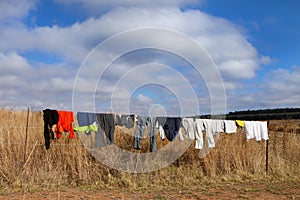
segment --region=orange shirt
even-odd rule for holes
[[[61,133],[66,132],[70,132],[69,137],[70,138],[74,138],[74,131],[72,125],[72,124],[74,121],[74,117],[73,112],[69,111],[57,111],[59,115],[59,118],[56,129],[57,137],[58,139],[61,138]]]

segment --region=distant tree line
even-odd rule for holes
[[[205,119],[218,119],[239,120],[250,120],[248,121],[255,120],[279,120],[296,119],[300,119],[300,108],[279,108],[275,109],[271,109],[251,110],[241,111],[229,112],[228,114],[222,115],[203,115],[199,116],[200,118]]]
[[[300,119],[300,108],[279,108],[275,109],[268,109],[254,110],[240,111],[230,112],[226,115],[226,119],[237,120],[277,120],[296,119]]]

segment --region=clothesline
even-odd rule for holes
[[[89,141],[89,145],[93,147],[103,147],[114,143],[114,132],[115,126],[124,126],[129,129],[133,128],[135,124],[136,126],[134,138],[134,149],[141,149],[141,141],[143,137],[145,127],[148,127],[148,132],[150,136],[150,151],[156,151],[156,132],[157,128],[162,140],[166,138],[171,142],[178,136],[181,141],[187,138],[192,140],[196,140],[195,149],[203,149],[204,144],[211,148],[215,147],[214,135],[227,132],[229,134],[237,132],[237,127],[242,127],[246,132],[247,141],[251,139],[255,139],[259,141],[263,139],[268,141],[268,126],[266,121],[245,121],[233,120],[211,119],[201,119],[197,117],[156,117],[130,114],[110,113],[100,113],[78,112],[76,116],[77,122],[78,125],[73,128],[72,125],[76,120],[72,111],[60,111],[47,109],[43,110],[44,122],[44,134],[46,149],[50,149],[50,139],[59,138],[63,132],[70,132],[70,138],[74,138],[74,131],[81,133],[83,133],[82,137],[86,137]]]

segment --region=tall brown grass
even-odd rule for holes
[[[148,173],[139,174],[122,172],[109,168],[98,161],[84,148],[79,138],[69,139],[67,132],[62,139],[52,142],[50,150],[45,150],[43,134],[43,117],[41,112],[30,112],[26,152],[24,161],[27,111],[0,109],[0,191],[5,192],[20,190],[31,191],[49,189],[57,190],[72,186],[83,187],[87,189],[100,188],[117,188],[122,187],[132,189],[141,189],[150,187],[168,187],[175,185],[183,187],[202,186],[209,182],[226,180],[241,181],[245,179],[255,180],[266,179],[277,179],[300,180],[300,138],[299,134],[300,120],[284,121],[270,121],[269,130],[269,171],[266,175],[266,142],[251,141],[247,142],[243,131],[232,134],[221,134],[214,149],[205,157],[199,158],[199,150],[194,149],[193,143],[184,154],[172,164],[162,169]],[[116,127],[115,140],[116,145],[128,151],[137,152],[133,147],[133,137],[126,133],[133,133],[135,129],[127,129]],[[141,152],[149,152],[149,139],[143,139]],[[162,141],[157,134],[157,145],[159,149],[168,144],[167,140]]]

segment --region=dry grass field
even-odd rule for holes
[[[182,156],[169,166],[149,173],[128,173],[109,168],[94,158],[83,146],[78,136],[73,139],[68,139],[68,133],[60,140],[52,142],[49,151],[45,150],[43,134],[43,119],[42,112],[30,112],[29,118],[27,142],[25,151],[27,112],[18,110],[0,109],[0,199],[69,199],[145,199],[207,199],[216,198],[229,199],[233,198],[250,199],[278,199],[289,198],[300,199],[300,120],[278,121],[270,121],[269,127],[268,168],[268,173],[266,173],[266,142],[251,141],[247,142],[243,131],[233,134],[221,134],[214,149],[204,158],[199,158],[199,150],[194,149],[193,143]],[[115,136],[115,144],[125,150],[136,152],[133,148],[133,137],[124,133],[129,132],[133,133],[135,129],[127,129],[116,127]],[[149,142],[146,138],[142,143],[141,153],[149,152]],[[157,133],[158,150],[168,144],[167,140],[162,141]]]

